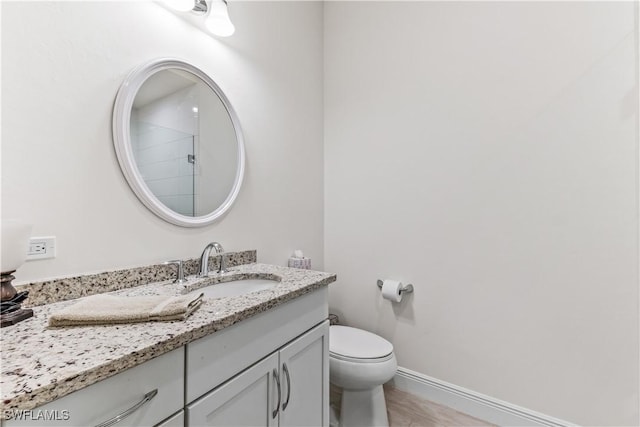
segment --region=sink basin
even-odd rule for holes
[[[246,279],[222,283],[213,284],[206,287],[197,289],[189,293],[203,293],[205,298],[216,298],[236,296],[273,288],[280,283],[277,281],[265,279]]]

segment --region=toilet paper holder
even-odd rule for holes
[[[400,289],[400,293],[402,294],[407,293],[412,293],[414,290],[414,288],[412,284],[407,284]],[[378,279],[377,281],[377,285],[381,290],[383,285],[383,280]]]

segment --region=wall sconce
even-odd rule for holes
[[[227,4],[227,0],[164,0],[164,3],[169,7],[177,11],[203,16],[205,25],[208,31],[217,36],[226,37],[230,36],[235,32],[235,28],[229,17]]]

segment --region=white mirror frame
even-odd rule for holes
[[[126,78],[118,91],[114,105],[113,118],[113,140],[116,153],[122,172],[131,188],[142,203],[155,214],[169,223],[185,227],[202,227],[213,223],[229,210],[238,195],[244,175],[245,161],[245,151],[243,137],[238,118],[228,99],[216,83],[204,72],[198,68],[184,61],[172,58],[159,58],[146,63],[134,69]],[[180,214],[165,206],[150,190],[144,181],[135,162],[130,135],[130,127],[131,113],[134,100],[140,88],[149,77],[160,71],[169,69],[176,69],[188,72],[196,76],[206,83],[220,99],[224,105],[232,121],[237,141],[237,171],[233,187],[224,202],[216,209],[207,215],[192,217]]]

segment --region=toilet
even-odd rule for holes
[[[329,339],[330,382],[342,389],[342,395],[339,426],[343,427],[358,426],[388,426],[386,407],[382,385],[395,375],[397,368],[397,363],[392,344],[378,335],[357,328],[335,325],[331,325]]]

